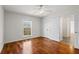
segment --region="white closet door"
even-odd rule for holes
[[[75,35],[74,46],[75,48],[79,48],[79,16],[76,16],[75,19]]]

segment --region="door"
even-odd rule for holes
[[[62,38],[61,42],[62,42],[69,45],[73,45],[74,35],[75,34],[74,29],[74,17],[72,16],[63,16],[62,19],[61,25],[62,24],[60,29],[61,29],[63,30],[59,32],[62,32]]]
[[[75,16],[75,21],[74,19],[75,23],[75,35],[74,46],[75,48],[79,48],[79,17],[77,16]]]

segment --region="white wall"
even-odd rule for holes
[[[40,33],[42,37],[43,35],[43,24],[44,26],[43,21],[43,17],[41,17],[40,20],[41,24],[40,22]]]
[[[0,53],[3,47],[3,38],[4,40],[3,35],[4,31],[3,33],[4,30],[3,29],[3,24],[4,24],[3,22],[4,18],[3,20],[4,16],[3,12],[4,14],[4,12],[2,6],[0,6]]]
[[[23,20],[32,21],[32,36],[28,37],[27,38],[27,39],[30,38],[41,36],[47,37],[56,41],[59,41],[60,36],[59,38],[60,31],[59,33],[60,29],[60,17],[58,16],[54,16],[50,15],[44,18],[39,18],[25,15],[11,12],[5,11],[5,29],[4,33],[5,33],[4,37],[5,41],[4,40],[5,43],[10,42],[17,41],[18,40],[22,40],[23,38]]]
[[[40,36],[40,18],[29,16],[21,14],[11,12],[5,11],[5,35],[4,40],[5,38],[5,43],[10,42],[16,41],[19,40],[23,40],[23,22],[24,20],[31,21],[32,21],[32,36],[27,37],[27,38],[31,38]]]
[[[60,25],[60,18],[61,17],[57,16],[50,15],[44,18],[43,19],[43,36],[44,36],[56,41],[59,41],[59,35],[60,27],[59,29]]]

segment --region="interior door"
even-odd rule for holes
[[[71,45],[73,45],[74,35],[75,34],[74,29],[74,17],[72,16],[63,16],[62,19],[61,25],[62,23],[60,30],[62,31],[59,32],[62,32],[62,38],[61,42]],[[61,29],[62,29],[63,30],[61,30]]]
[[[76,15],[74,22],[75,20],[75,35],[74,46],[75,48],[79,48],[79,17],[77,16]]]

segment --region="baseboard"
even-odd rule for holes
[[[5,42],[3,43],[5,44],[14,42],[26,40],[36,38],[41,37],[43,36],[34,36],[36,37],[31,37],[19,39],[11,41]]]
[[[55,39],[50,37],[45,36],[41,36],[47,38],[51,40],[53,40],[59,42],[61,41],[59,39]]]
[[[58,39],[54,39],[49,37],[43,36],[38,36],[34,37],[26,38],[16,40],[5,42],[3,43],[5,44],[14,42],[26,40],[38,38],[46,38],[52,40],[59,42]]]

